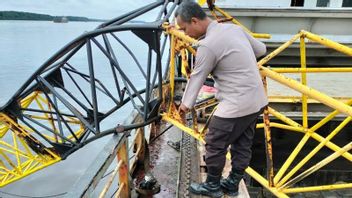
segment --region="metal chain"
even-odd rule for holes
[[[179,172],[180,176],[179,184],[179,197],[185,198],[189,198],[192,197],[188,189],[189,189],[190,183],[192,182],[192,178],[198,176],[199,173],[198,162],[199,161],[195,160],[194,155],[197,154],[197,146],[196,148],[197,141],[190,135],[184,132],[182,134],[181,145],[180,143],[181,149],[180,148],[181,153],[180,156],[181,164]],[[189,127],[192,123],[192,120],[187,118]]]

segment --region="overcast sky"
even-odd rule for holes
[[[88,18],[108,19],[113,18],[129,11],[145,5],[152,2],[157,0],[0,0],[0,11],[10,10],[13,11],[19,11],[32,12],[44,14],[65,16],[63,15],[90,17]]]

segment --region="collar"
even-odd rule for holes
[[[208,25],[207,30],[205,35],[206,37],[209,33],[218,23],[216,20],[214,20]]]

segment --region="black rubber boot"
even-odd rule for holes
[[[221,176],[213,176],[208,174],[207,177],[206,181],[202,183],[191,183],[190,188],[189,186],[189,191],[192,193],[199,195],[210,196],[208,197],[218,198],[222,197],[224,195],[221,189],[220,184],[220,180]]]
[[[239,183],[243,177],[243,172],[235,171],[231,171],[229,175],[226,179],[221,179],[220,183],[221,187],[225,194],[229,195],[230,196],[237,196],[238,194],[238,189]]]

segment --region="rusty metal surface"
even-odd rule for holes
[[[175,197],[176,195],[177,178],[178,171],[177,167],[179,159],[179,152],[167,145],[167,141],[179,141],[181,138],[181,131],[174,127],[173,127],[168,131],[163,134],[159,138],[149,145],[150,155],[150,168],[152,169],[152,173],[161,185],[160,193],[154,195],[154,198],[158,198]]]

